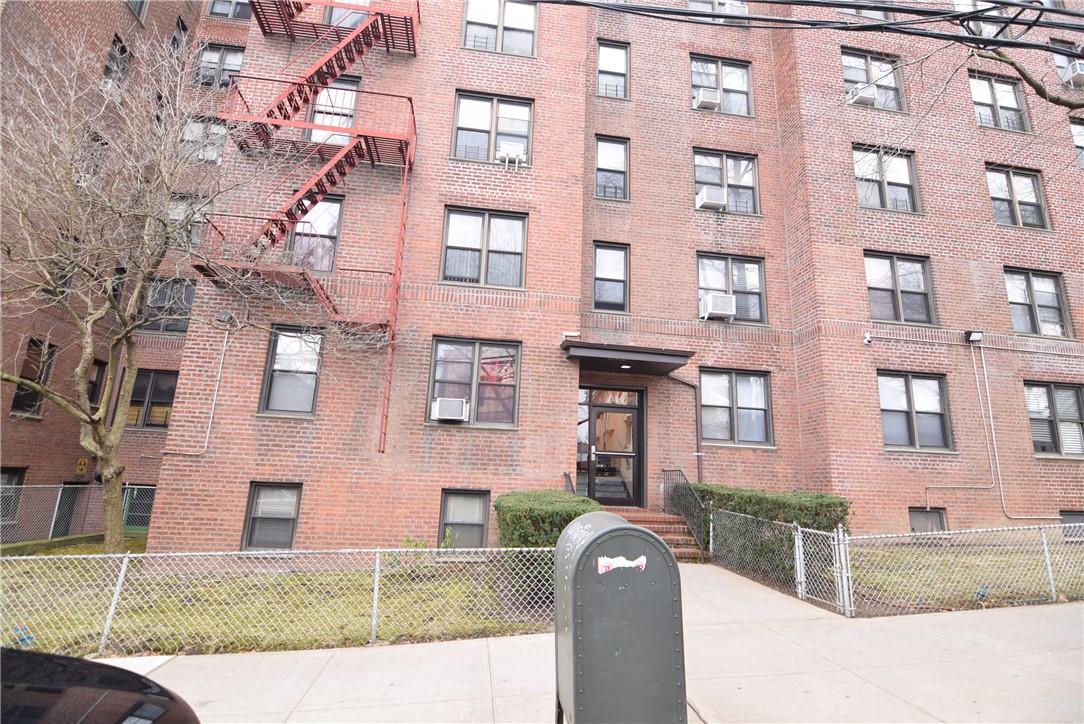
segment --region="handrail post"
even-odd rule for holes
[[[1057,592],[1049,548],[1044,526],[1040,524],[1039,529],[1049,587],[1050,591],[1051,601],[1057,602]]]
[[[708,547],[709,559],[714,557],[714,539],[715,535],[714,516],[714,501],[710,500],[708,506],[709,526]]]
[[[130,554],[125,553],[117,579],[100,640],[97,655],[101,656],[106,648],[125,580],[130,558]]]
[[[378,549],[376,553],[373,584],[373,593],[371,615],[371,620],[370,643],[375,643],[377,638],[378,610],[379,590],[381,567],[381,551]]]

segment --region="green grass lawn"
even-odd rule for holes
[[[88,543],[59,546],[35,552],[29,555],[38,556],[75,555],[86,555],[101,554],[105,552],[103,543]],[[147,537],[131,537],[124,540],[125,549],[126,553],[145,553]]]

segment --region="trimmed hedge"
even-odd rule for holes
[[[553,547],[564,528],[575,518],[585,513],[601,510],[602,506],[596,501],[563,491],[545,490],[546,491],[512,492],[497,497],[494,503],[499,529],[499,539],[502,547]]]
[[[804,492],[779,493],[725,486],[693,483],[693,487],[706,505],[711,501],[715,508],[754,516],[765,519],[787,523],[795,522],[806,528],[827,531],[834,530],[837,525],[846,525],[850,501],[842,497],[820,493]]]

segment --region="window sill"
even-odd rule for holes
[[[1084,455],[1072,454],[1046,453],[1035,453],[1034,458],[1041,460],[1056,460],[1063,461],[1084,462]]]
[[[715,110],[692,107],[691,110],[701,113],[719,116],[725,116],[735,118],[740,118],[755,119],[756,115],[752,113],[746,114],[735,113],[719,110]]]
[[[133,332],[138,335],[142,335],[156,337],[176,338],[185,336],[188,331],[171,331],[161,330],[141,329],[137,329]]]
[[[144,426],[126,425],[124,429],[130,432],[140,432],[163,433],[168,432],[168,427],[152,427]]]
[[[1034,227],[1015,224],[1007,224],[995,221],[994,222],[995,227],[1005,229],[1014,229],[1024,231],[1037,232],[1050,234],[1055,232],[1051,227]]]
[[[989,125],[978,123],[976,124],[979,129],[983,129],[1011,133],[1026,136],[1035,136],[1035,133],[1030,130],[1021,130],[1011,129],[993,125]]]
[[[314,413],[301,413],[271,412],[264,411],[255,413],[254,417],[268,419],[292,420],[303,421],[313,421],[316,417]]]
[[[529,170],[534,167],[529,162],[522,163],[517,166],[513,163],[508,163],[497,161],[493,161],[478,159],[472,159],[453,156],[448,156],[449,160],[466,163],[478,164],[499,167],[504,167],[508,170]]]
[[[526,288],[521,286],[517,287],[484,284],[480,283],[460,282],[442,280],[438,280],[438,285],[456,288],[491,290],[526,293]]]
[[[959,452],[954,450],[937,448],[896,447],[885,447],[883,452],[890,453],[915,454],[926,454],[946,456],[959,456]]]
[[[458,48],[469,51],[484,53],[506,57],[519,58],[534,60],[538,60],[538,56],[535,52],[529,55],[525,55],[516,53],[509,53],[504,51],[492,50],[485,48],[473,48],[461,44]]]
[[[873,106],[867,106],[848,101],[845,100],[845,105],[849,107],[881,112],[890,113],[905,116],[911,116],[910,112],[905,109],[898,109],[884,108]]]
[[[598,314],[606,314],[620,316],[632,316],[631,312],[618,310],[600,309],[592,307],[591,312]]]
[[[229,17],[208,13],[206,16],[207,18],[221,21],[227,21],[239,23],[246,23],[250,22],[251,18],[239,18]]]
[[[622,203],[631,203],[631,199],[627,197],[623,198],[601,196],[597,195],[594,195],[594,199],[601,201],[606,201]]]
[[[1064,336],[1046,335],[1030,333],[1022,333],[1013,331],[1014,336],[1038,340],[1045,340],[1065,342],[1076,342],[1077,338],[1070,336]]]
[[[31,421],[36,421],[40,422],[42,419],[42,413],[31,413],[11,412],[10,417],[17,419]]]
[[[924,217],[928,215],[925,212],[920,210],[915,211],[915,210],[910,211],[876,207],[863,206],[860,204],[858,208],[861,210],[881,213],[885,213],[902,215],[920,217]]]
[[[705,319],[697,317],[697,321],[701,322],[705,324],[714,325],[730,326],[741,327],[770,328],[770,324],[766,322],[747,320],[731,320],[733,321]]]
[[[459,429],[489,431],[506,432],[519,432],[518,425],[513,426],[489,424],[467,423],[445,423],[428,420],[424,424],[425,427],[442,429]]]
[[[631,98],[628,96],[614,96],[597,93],[595,95],[596,98],[601,98],[613,100],[626,101],[631,101]]]
[[[941,329],[940,325],[936,323],[928,323],[892,320],[886,320],[871,318],[871,322],[874,324],[881,324],[896,327],[913,327],[921,329]]]
[[[763,219],[764,217],[762,213],[746,213],[697,208],[694,206],[693,211],[708,214],[712,214],[720,216],[741,218],[743,217],[759,219]]]
[[[702,440],[702,446],[705,447],[727,449],[725,448],[736,449],[766,450],[773,451],[778,450],[777,446],[773,444],[737,443],[730,443],[719,441],[714,441]]]

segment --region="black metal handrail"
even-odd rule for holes
[[[676,469],[663,469],[662,474],[663,511],[682,517],[701,550],[708,550],[709,543],[710,509],[704,503],[683,472]]]

